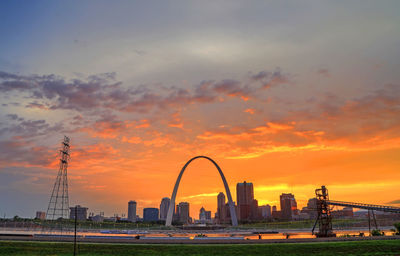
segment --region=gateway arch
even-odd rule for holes
[[[233,226],[237,226],[238,224],[236,213],[234,205],[228,184],[222,171],[215,161],[210,158],[206,156],[197,156],[192,158],[183,166],[183,167],[176,181],[171,198],[171,200],[169,208],[167,215],[166,224],[166,226],[171,226],[172,224],[172,220],[174,212],[175,205],[175,201],[178,188],[183,174],[188,165],[194,160],[199,158],[203,158],[208,160],[212,162],[214,164],[218,171],[224,184],[224,185],[228,199],[228,201],[232,223]]]

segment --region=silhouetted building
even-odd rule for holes
[[[177,213],[179,220],[180,223],[186,224],[190,222],[189,207],[189,203],[187,202],[180,202],[177,206]]]
[[[271,206],[267,204],[267,205],[262,206],[258,207],[261,209],[261,214],[262,218],[267,219],[268,219],[272,217]]]
[[[252,215],[252,208],[254,204],[254,194],[253,185],[252,183],[248,183],[245,181],[242,183],[237,183],[237,187],[236,189],[237,195],[238,217],[239,220],[247,220],[251,219]]]
[[[280,195],[281,214],[281,218],[285,220],[292,220],[293,218],[294,213],[297,211],[297,203],[295,199],[293,194],[289,193],[289,194],[282,193],[284,194]]]
[[[36,214],[36,219],[45,220],[46,218],[46,212],[41,211],[37,211]]]
[[[260,210],[258,206],[258,202],[255,198],[252,202],[250,210],[250,219],[253,220],[260,220],[261,218],[261,208]]]
[[[206,211],[203,206],[200,210],[199,215],[199,219],[201,223],[210,223],[211,221],[211,211]]]
[[[92,216],[89,216],[89,220],[90,220],[94,222],[103,222],[105,218],[103,215],[96,215]]]
[[[231,214],[230,210],[229,203],[226,203],[223,208],[223,213],[225,216],[224,222],[222,223],[231,223]],[[234,201],[233,203],[236,215],[238,216],[238,208]]]
[[[136,217],[137,205],[136,201],[129,201],[128,204],[128,221],[135,222],[136,222]]]
[[[143,211],[143,221],[146,222],[158,221],[159,220],[158,215],[159,217],[159,210],[156,208],[144,208]]]
[[[350,218],[354,217],[353,208],[349,207],[345,207],[341,210],[332,211],[331,213],[333,218]]]
[[[164,197],[161,202],[160,207],[160,220],[166,220],[170,204],[170,198],[166,197]]]
[[[317,206],[317,198],[313,198],[309,199],[306,207],[303,207],[302,211],[301,209],[301,214],[308,214],[310,220],[311,219],[316,219],[318,215]]]
[[[84,207],[79,206],[81,205],[77,205],[74,207],[70,207],[70,219],[75,219],[75,213],[76,211],[77,220],[83,221],[87,219],[87,212],[88,208]]]
[[[217,214],[219,222],[220,223],[224,223],[226,220],[226,215],[224,210],[225,204],[225,196],[223,192],[220,192],[217,197]]]

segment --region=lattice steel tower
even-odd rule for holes
[[[70,158],[69,150],[71,149],[69,144],[70,140],[67,136],[64,136],[64,139],[61,144],[60,157],[60,164],[58,173],[52,192],[47,211],[46,215],[48,219],[52,220],[60,218],[68,218],[69,207],[68,186],[67,173],[68,161]]]

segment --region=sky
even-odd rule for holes
[[[279,205],[279,194],[294,193],[299,207],[303,207],[321,185],[326,185],[333,200],[400,206],[400,26],[400,1],[255,1],[93,1],[0,1],[0,165],[0,215],[32,217],[37,210],[46,210],[58,169],[60,144],[65,134],[71,138],[71,157],[68,169],[70,205],[81,204],[96,214],[103,212],[109,216],[126,214],[129,200],[137,200],[139,216],[144,207],[159,207],[162,197],[170,197],[176,179],[185,162],[197,155],[207,155],[217,162],[227,178],[234,200],[236,200],[236,182],[252,182],[259,205]],[[201,206],[215,213],[218,193],[225,190],[215,166],[203,159],[199,159],[190,164],[183,177],[178,191],[177,202],[188,200],[192,217],[197,218]]]

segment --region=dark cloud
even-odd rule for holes
[[[248,85],[244,85],[244,87],[239,81],[230,79],[226,79],[216,83],[213,86],[213,90],[218,93],[224,94],[230,96],[248,97],[254,92],[254,88],[252,88]]]
[[[16,134],[22,138],[31,138],[39,136],[48,135],[54,132],[60,132],[64,130],[63,125],[60,123],[53,125],[48,124],[45,120],[27,120],[22,118],[15,114],[8,114],[7,117],[10,121],[6,126],[0,129],[0,135],[8,132],[9,133]]]
[[[232,97],[248,97],[256,95],[256,90],[268,88],[273,85],[286,82],[288,80],[286,76],[282,74],[280,70],[272,72],[264,71],[250,77],[250,81],[242,82],[231,79],[227,79],[220,81],[206,81],[195,86],[190,90],[177,87],[163,87],[162,90],[153,90],[143,86],[127,88],[123,87],[121,82],[116,81],[116,73],[108,73],[90,76],[85,79],[79,79],[65,80],[64,78],[54,75],[31,75],[27,76],[12,74],[4,72],[0,72],[0,92],[9,93],[13,91],[24,92],[26,97],[34,100],[25,106],[29,108],[56,109],[68,109],[80,111],[91,111],[101,108],[127,112],[145,112],[150,110],[155,107],[163,108],[174,106],[180,106],[197,102],[201,103],[212,102],[216,100],[218,95],[226,95]]]
[[[391,201],[386,204],[400,204],[400,199],[392,201]]]
[[[250,79],[251,81],[260,83],[263,89],[267,89],[273,86],[279,85],[280,84],[284,84],[289,82],[289,78],[288,74],[284,74],[278,67],[276,70],[272,72],[266,71],[262,71],[254,75],[250,73]]]

